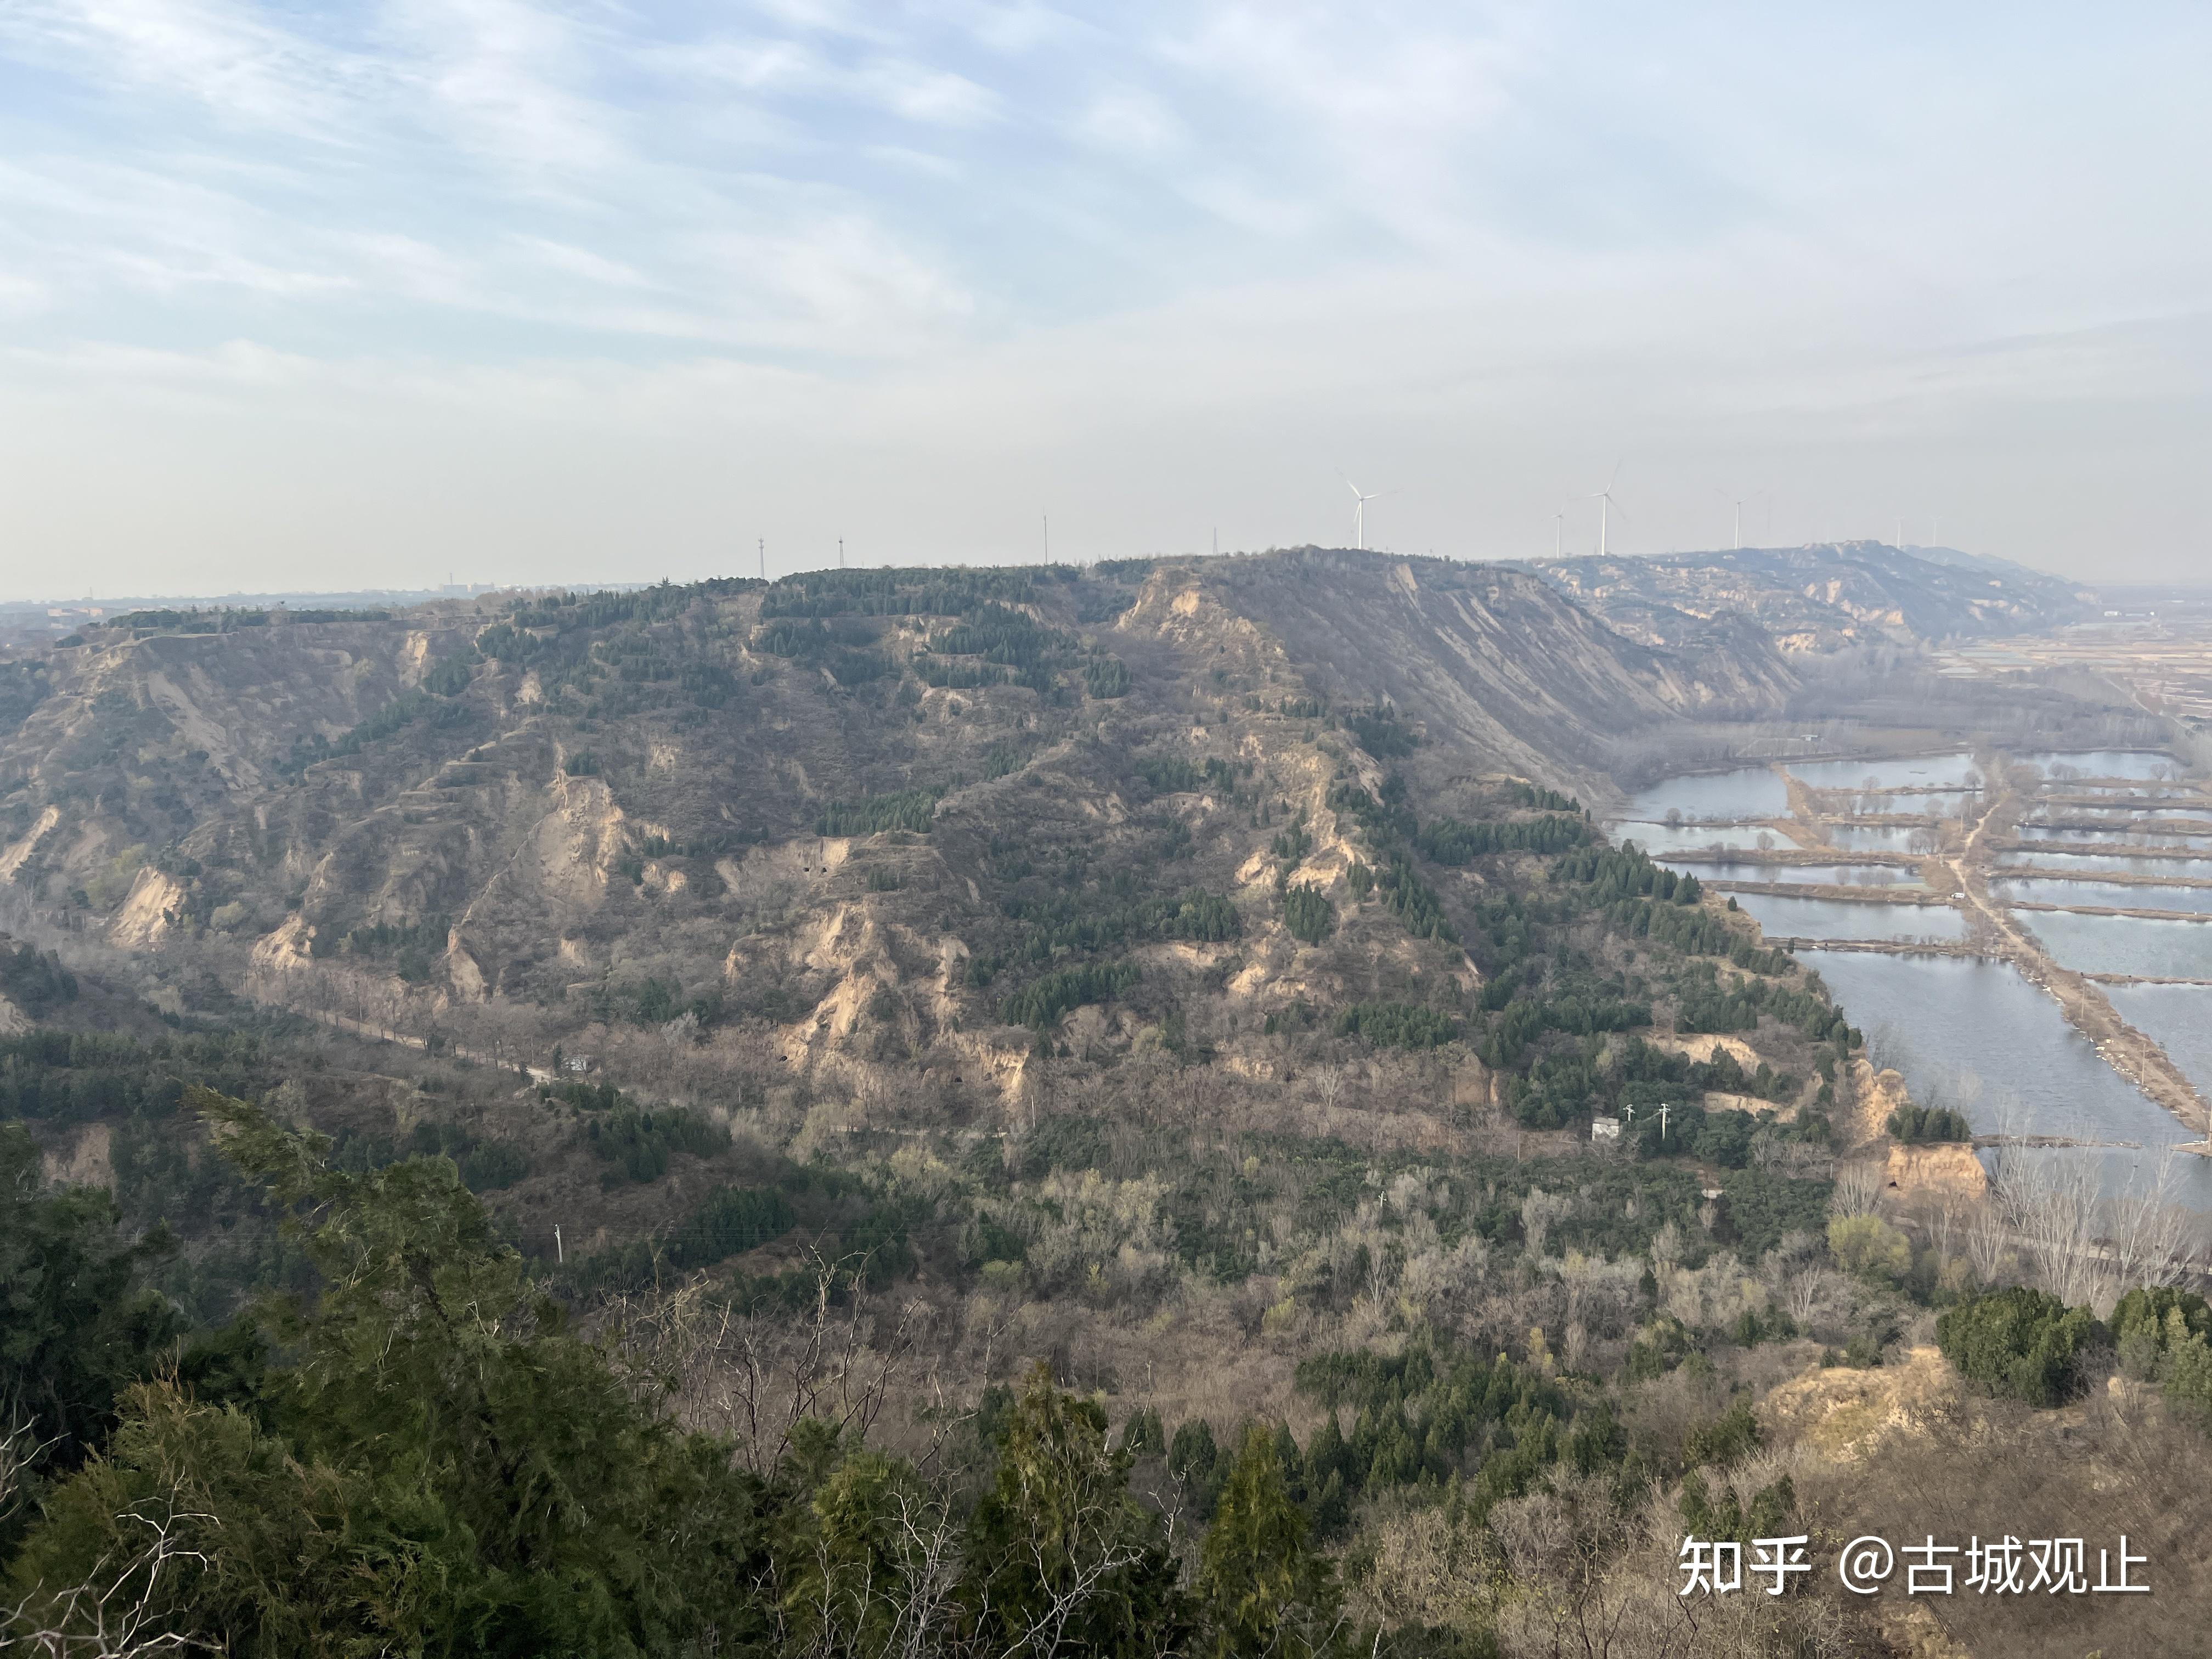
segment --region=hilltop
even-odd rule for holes
[[[540,1054],[593,1023],[714,1008],[789,1022],[792,1063],[893,1003],[927,1035],[991,1027],[1035,970],[1007,909],[1100,883],[1123,908],[1199,891],[1232,911],[1249,967],[1240,995],[1260,1019],[1317,990],[1273,913],[1281,877],[1342,903],[1355,851],[1352,819],[1331,794],[1400,787],[1413,819],[1489,811],[1507,784],[1570,793],[1596,782],[1601,734],[1775,703],[1791,683],[1771,651],[1694,660],[1624,640],[1541,581],[1512,569],[1316,551],[1264,557],[1014,570],[844,572],[527,600],[498,611],[453,603],[390,615],[139,613],[52,653],[28,709],[0,747],[6,875],[51,925],[139,957],[179,984],[204,974],[268,1003],[477,1036]],[[1152,946],[1158,978],[1195,971],[1194,951]]]
[[[1787,654],[1816,653],[1872,644],[1918,643],[2039,631],[2093,616],[2090,596],[2073,584],[2020,565],[1946,549],[1904,550],[1869,540],[1784,549],[1755,549],[1634,557],[1585,557],[1530,562],[1530,567],[1627,636],[1654,647],[1685,651],[1705,647],[1741,650],[1747,623]]]
[[[2062,1439],[2095,1472],[2097,1530],[2145,1541],[2166,1606],[2197,1593],[2183,1540],[2202,1531],[2203,1304],[2132,1304],[2118,1377],[1988,1358],[2021,1313],[2004,1238],[1883,1197],[1877,1158],[1906,1103],[1818,976],[1698,880],[1607,843],[1590,810],[1621,754],[1759,731],[1818,688],[1749,617],[1716,617],[1726,649],[1641,643],[1529,571],[1307,549],[1260,557],[1035,568],[857,571],[362,611],[155,610],[106,621],[0,673],[0,1115],[15,1231],[33,1273],[42,1344],[14,1375],[80,1378],[40,1430],[18,1583],[133,1570],[105,1483],[179,1472],[215,1497],[178,1519],[212,1564],[272,1514],[352,1555],[286,1555],[268,1600],[313,1627],[386,1632],[386,1575],[434,1530],[454,1583],[537,1652],[550,1640],[506,1588],[544,1565],[715,1650],[783,1656],[830,1646],[777,1622],[837,1551],[926,1547],[860,1578],[941,1653],[998,1652],[1003,1504],[1048,1442],[1151,1565],[1143,1597],[1102,1589],[1099,1617],[1146,1619],[1146,1651],[1176,1650],[1175,1628],[1226,1629],[1217,1568],[1259,1493],[1294,1566],[1274,1612],[1356,1636],[1346,1652],[1547,1654],[1563,1608],[1620,1630],[1674,1629],[1680,1532],[1847,1534],[1921,1525],[1921,1473],[1960,1435],[2001,1455],[1945,1468],[1960,1510],[2087,1529],[2019,1486]],[[1898,1613],[1821,1593],[1724,1607],[1710,1651],[1904,1650]],[[2081,1651],[2113,1616],[2087,1599],[2005,1631],[2021,1656]],[[549,1505],[496,1473],[515,1449],[592,1500]],[[313,1490],[227,1481],[226,1447],[261,1469],[314,1472]],[[2089,1309],[2037,1308],[2053,1342],[2094,1343]],[[200,1597],[164,1616],[220,1634],[236,1614]],[[2018,1398],[1972,1402],[1952,1370],[2001,1380]],[[297,1310],[258,1334],[242,1306]],[[447,1425],[490,1449],[449,1455]]]

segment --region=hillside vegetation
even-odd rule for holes
[[[1905,644],[2041,631],[2094,616],[2088,597],[2075,586],[2028,568],[1940,549],[1905,550],[1862,540],[1842,544],[1633,557],[1581,557],[1531,562],[1534,568],[1625,635],[1654,647],[1690,652],[1701,647],[1741,652],[1747,639],[1768,639],[1787,654],[1803,655],[1882,644]]]
[[[10,1340],[0,1352],[7,1635],[63,1651],[398,1652],[732,1655],[1881,1654],[1936,1651],[1926,1607],[1835,1589],[1688,1607],[1676,1595],[1679,1535],[1914,1534],[1929,1522],[2122,1532],[2152,1553],[2158,1598],[2089,1598],[1944,1622],[2010,1655],[2178,1650],[2166,1617],[2203,1593],[2209,1320],[2200,1299],[2147,1283],[2050,1297],[2032,1255],[1887,1211],[1849,1142],[1871,1085],[1862,1036],[1814,974],[1701,884],[1607,842],[1586,807],[1622,734],[1774,712],[1797,684],[1773,647],[1691,656],[1632,641],[1526,572],[1310,552],[1073,568],[847,572],[315,618],[149,613],[53,652],[22,678],[0,756],[0,1162]],[[2071,1510],[2030,1479],[2063,1446],[2087,1469]]]

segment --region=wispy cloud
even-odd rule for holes
[[[2199,365],[2212,226],[2190,212],[2212,125],[2185,69],[2212,46],[2212,18],[2177,9],[2002,39],[1949,18],[1489,4],[1142,0],[1115,9],[1029,0],[744,0],[710,9],[589,0],[376,0],[340,9],[246,0],[21,0],[0,7],[0,342],[25,384],[0,389],[0,428],[52,446],[72,387],[110,416],[139,389],[191,387],[198,443],[222,398],[276,451],[305,441],[271,410],[355,409],[402,454],[426,402],[480,435],[510,420],[558,424],[579,453],[634,453],[621,422],[649,425],[658,458],[699,430],[831,494],[879,495],[918,526],[949,507],[912,458],[967,452],[1079,495],[1054,452],[1161,482],[1097,510],[1127,541],[1236,482],[1255,533],[1297,538],[1304,478],[1384,450],[1401,472],[1434,455],[1438,482],[1397,501],[1396,523],[1433,511],[1431,535],[1523,520],[1548,532],[1557,477],[1624,447],[1708,444],[1839,500],[1846,465],[1881,469],[1870,493],[1922,490],[1910,445],[1878,454],[1881,433],[1956,434],[2034,410],[2031,534],[2056,540],[2071,520],[2045,499],[2109,430],[2137,430],[2146,453],[2212,424],[2185,389]],[[711,518],[717,473],[705,461],[670,491]],[[209,474],[251,492],[256,450],[243,439]],[[866,454],[865,474],[808,461],[808,444]],[[1666,539],[1668,507],[1647,499],[1636,532]]]

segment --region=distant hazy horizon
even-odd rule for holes
[[[1615,477],[1614,552],[1729,546],[1739,496],[1747,545],[1862,538],[1958,546],[2093,583],[2212,580],[2197,480],[2212,470],[2212,228],[2201,213],[2212,122],[2194,82],[2212,46],[2212,13],[2179,4],[2035,15],[1980,6],[1798,15],[1771,8],[1079,6],[777,0],[702,10],[425,0],[335,11],[224,0],[30,0],[0,13],[0,599],[692,578],[792,570],[853,564],[1077,560],[1350,541],[1354,478],[1374,545],[1485,560],[1595,550],[1595,492]]]
[[[483,596],[487,593],[560,588],[577,591],[651,584],[659,580],[696,580],[757,574],[732,567],[674,578],[581,576],[561,580],[520,580],[511,583],[324,588],[297,586],[208,592],[151,592],[112,595],[48,592],[0,597],[0,607],[43,605],[106,606],[133,603],[173,605],[270,604],[308,601],[368,605],[397,599],[410,604]],[[2141,590],[2185,593],[2212,601],[2212,572],[2197,580],[2171,582],[2083,581],[2078,585],[2117,596]],[[1225,549],[1158,556],[1188,558],[1255,556],[1282,552],[1345,552],[1355,550],[1317,544],[1309,548]],[[1693,557],[1736,550],[1686,549],[1632,554],[1614,553],[1615,557],[1646,558]],[[799,565],[788,571],[770,570],[771,579],[805,575],[834,567]],[[932,562],[892,560],[862,568],[913,568]],[[1962,550],[1909,546],[1903,550],[1916,556],[1956,553]],[[1802,544],[1789,547],[1760,548],[1748,545],[1741,552],[1785,552],[1819,544]],[[945,561],[940,563],[1036,563],[1019,557],[998,561]],[[1407,553],[1406,557],[1443,556]],[[1595,556],[1568,552],[1567,557]],[[1096,562],[1055,560],[1062,563]]]

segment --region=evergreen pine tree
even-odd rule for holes
[[[1340,1611],[1340,1595],[1328,1561],[1309,1546],[1307,1518],[1291,1497],[1273,1435],[1262,1426],[1251,1425],[1224,1483],[1216,1517],[1202,1544],[1195,1590],[1206,1622],[1205,1650],[1218,1659],[1255,1659],[1262,1655],[1299,1659],[1346,1651],[1347,1626]]]

